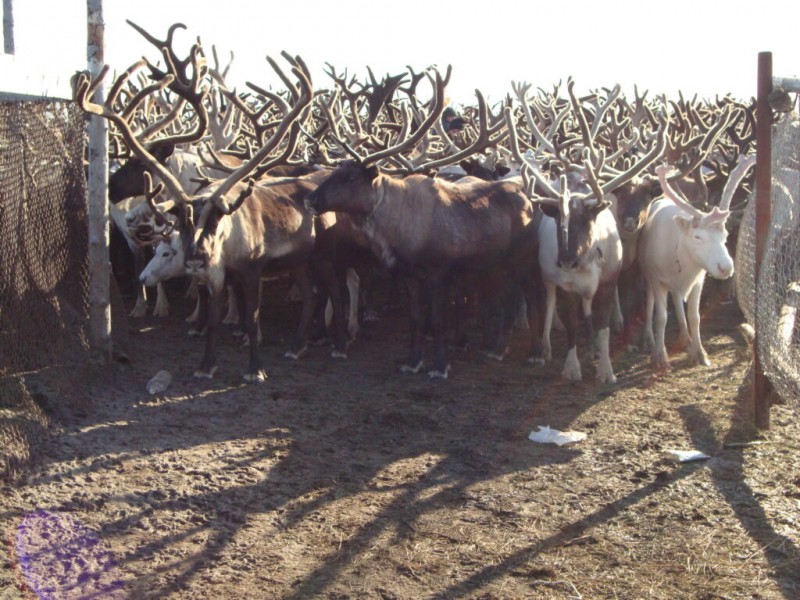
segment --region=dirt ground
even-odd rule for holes
[[[172,293],[175,316],[135,321],[127,347],[132,364],[110,366],[84,384],[94,409],[87,415],[59,414],[36,463],[20,481],[0,487],[0,522],[6,545],[0,561],[0,598],[323,598],[328,599],[515,598],[800,599],[800,428],[796,413],[781,405],[772,408],[772,430],[755,436],[739,389],[748,366],[746,347],[735,329],[741,318],[733,303],[705,310],[703,328],[712,368],[691,367],[682,352],[674,354],[672,372],[655,376],[645,356],[618,351],[613,358],[618,384],[600,386],[593,381],[594,366],[584,360],[584,383],[566,383],[558,377],[565,353],[563,335],[554,334],[555,362],[538,368],[525,364],[526,332],[516,332],[509,357],[500,365],[471,350],[452,354],[453,376],[444,382],[398,372],[406,353],[406,320],[402,308],[383,312],[381,321],[365,324],[346,361],[332,360],[326,347],[314,347],[297,363],[284,358],[298,313],[279,286],[268,298],[262,318],[266,338],[261,352],[269,379],[259,386],[242,383],[247,354],[227,329],[221,337],[220,370],[212,382],[191,378],[202,352],[199,340],[186,337],[188,305]],[[539,425],[588,433],[585,440],[563,447],[533,443],[527,435]],[[150,397],[144,383],[163,367],[175,376],[165,395]],[[668,449],[697,449],[711,456],[707,461],[679,464],[665,457]]]

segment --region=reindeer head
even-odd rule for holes
[[[647,219],[650,207],[654,199],[662,194],[657,180],[651,177],[635,179],[617,189],[613,194],[612,200],[613,210],[617,223],[619,232],[622,239],[634,238],[641,230]]]
[[[545,215],[554,219],[556,224],[558,255],[557,253],[557,266],[563,269],[572,270],[585,269],[592,262],[602,259],[602,252],[600,248],[599,228],[596,223],[600,214],[612,205],[606,200],[599,201],[586,197],[586,185],[572,183],[573,188],[584,191],[583,195],[572,195],[567,178],[562,176],[560,184],[560,201],[550,202],[539,199],[538,204]]]
[[[657,166],[656,172],[665,195],[685,212],[677,214],[674,219],[681,233],[681,243],[686,252],[713,277],[719,279],[728,279],[734,274],[734,264],[726,245],[727,235],[726,222],[730,213],[728,209],[735,190],[755,161],[755,155],[748,157],[742,156],[727,180],[719,207],[714,207],[712,211],[707,213],[696,208],[678,191],[672,188],[667,180],[671,168],[665,164]]]
[[[157,245],[153,257],[141,273],[139,278],[141,283],[147,286],[152,286],[160,282],[185,274],[183,246],[179,232],[175,231]]]
[[[379,169],[373,165],[367,165],[355,160],[347,160],[337,167],[332,174],[323,181],[305,200],[306,207],[317,214],[321,214],[330,211],[338,211],[345,212],[358,216],[367,216],[373,211],[376,199],[373,193],[376,184],[379,180]]]

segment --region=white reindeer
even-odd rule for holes
[[[708,356],[701,343],[699,327],[699,303],[706,273],[717,279],[728,279],[734,274],[734,264],[726,246],[727,233],[726,226],[731,198],[750,167],[755,163],[755,155],[746,158],[742,157],[726,183],[719,206],[707,214],[693,206],[682,194],[671,187],[667,181],[669,166],[661,165],[655,169],[666,197],[654,202],[639,240],[638,260],[647,283],[646,319],[644,334],[645,346],[652,349],[652,363],[657,369],[668,370],[670,365],[664,341],[667,316],[667,294],[671,294],[680,330],[679,345],[686,348],[691,359],[696,364],[711,365]],[[688,320],[684,308],[684,302],[688,303]],[[653,312],[655,308],[655,336],[653,328]]]

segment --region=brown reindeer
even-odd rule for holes
[[[374,252],[385,265],[398,269],[409,277],[411,336],[410,354],[402,370],[418,372],[423,365],[420,343],[421,310],[419,300],[419,284],[424,284],[429,294],[435,356],[428,376],[447,378],[450,368],[445,353],[443,330],[443,315],[446,285],[451,277],[460,271],[490,273],[503,267],[528,229],[533,216],[532,206],[517,183],[476,181],[460,184],[414,174],[401,179],[390,176],[377,165],[380,161],[391,157],[412,170],[413,166],[401,153],[415,146],[432,126],[438,122],[443,108],[444,83],[437,71],[434,98],[428,114],[417,129],[395,145],[341,164],[305,201],[317,213],[332,211],[346,212],[365,234]],[[486,105],[478,93],[481,110],[481,136],[487,138],[500,128],[491,129],[487,126]],[[456,153],[454,160],[464,158]]]

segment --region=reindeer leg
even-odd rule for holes
[[[652,350],[651,361],[654,367],[659,370],[665,371],[671,369],[665,344],[665,331],[667,320],[667,312],[668,290],[660,285],[657,290],[653,290],[655,306],[654,327],[655,338]],[[650,303],[649,297],[647,302]]]
[[[153,316],[163,317],[169,315],[169,304],[165,289],[164,288],[163,283],[159,282],[156,287],[157,295],[156,303],[153,312]]]
[[[577,354],[577,335],[579,316],[579,304],[578,299],[575,294],[571,293],[563,292],[560,296],[558,303],[564,306],[567,318],[566,326],[567,332],[567,346],[568,350],[567,355],[562,373],[562,378],[572,381],[579,381],[582,379],[581,366]]]
[[[543,325],[543,311],[545,304],[545,300],[541,281],[535,279],[525,283],[525,302],[527,306],[527,316],[531,340],[531,347],[528,362],[535,365],[545,365],[544,349],[542,341]]]
[[[596,374],[597,381],[601,383],[616,383],[617,379],[614,373],[610,358],[610,323],[613,319],[612,312],[614,307],[610,300],[618,291],[617,283],[601,285],[597,290],[593,299],[593,323],[597,333],[597,348],[599,353]]]
[[[549,282],[545,284],[546,294],[546,300],[542,339],[543,345],[543,357],[545,361],[552,359],[551,332],[552,329],[556,305],[556,286]]]
[[[195,323],[200,315],[200,295],[197,290],[197,277],[192,277],[189,282],[189,286],[183,298],[196,298],[197,300],[194,305],[194,312],[186,318],[185,323]]]
[[[291,350],[285,353],[285,357],[297,360],[307,351],[308,345],[308,333],[314,309],[314,295],[313,288],[308,268],[305,264],[303,267],[298,268],[293,271],[293,278],[302,298],[302,308],[300,321],[293,346]]]
[[[204,287],[206,290],[207,302],[206,343],[204,356],[198,369],[194,373],[195,378],[213,378],[218,366],[216,362],[215,350],[219,331],[220,309],[220,296],[221,290],[215,289],[210,289],[210,286],[201,286],[198,291],[201,295]]]
[[[146,266],[145,261],[144,248],[136,246],[131,247],[134,257],[134,266],[136,281],[137,299],[135,304],[128,316],[135,318],[144,317],[147,313],[147,295],[145,285],[139,282],[139,277]]]
[[[613,302],[611,320],[611,327],[614,333],[620,333],[624,330],[625,322],[622,312],[621,307],[619,288],[615,285],[615,290],[613,296]]]
[[[506,305],[514,302],[506,295],[504,273],[499,269],[493,269],[491,274],[485,285],[487,306],[489,310],[488,321],[494,340],[493,348],[487,353],[488,357],[501,362],[509,352],[506,335],[505,314]],[[508,290],[508,296],[514,296],[513,291]]]
[[[670,293],[677,322],[679,331],[678,339],[676,343],[676,349],[681,350],[685,349],[691,344],[692,340],[687,323],[684,302],[683,298],[678,293],[674,291]]]
[[[437,274],[428,281],[430,304],[430,319],[434,342],[434,355],[433,368],[427,372],[429,377],[447,379],[450,370],[450,366],[446,359],[445,346],[445,304],[447,300],[446,286],[444,280],[444,275]]]
[[[471,299],[474,300],[474,290],[470,289],[472,286],[464,285],[464,282],[455,282],[455,297],[453,303],[453,314],[455,326],[453,347],[460,350],[466,350],[469,346],[469,339],[465,327]]]
[[[238,300],[234,289],[232,285],[226,285],[227,293],[227,312],[222,322],[223,324],[230,325],[235,325],[240,324],[240,312],[238,306]]]
[[[420,292],[420,282],[416,277],[406,276],[406,281],[408,289],[410,330],[411,335],[409,356],[407,362],[401,368],[401,372],[406,372],[417,373],[423,368],[424,364],[420,348],[421,342],[421,333],[420,329],[421,319]]]
[[[353,269],[348,269],[343,272],[334,273],[333,278],[333,284],[330,288],[330,300],[333,314],[332,323],[334,334],[334,348],[331,354],[332,358],[337,358],[346,359],[349,345],[351,338],[349,332],[349,327],[345,321],[345,316],[343,290],[351,285],[350,278],[350,273]],[[352,308],[354,301],[356,305],[355,326],[357,332],[357,307],[358,287],[356,282],[355,301],[351,291],[351,297],[350,321],[352,325],[354,316]]]
[[[207,332],[209,316],[209,299],[210,293],[207,285],[198,284],[197,290],[198,294],[196,311],[197,315],[193,325],[187,334],[191,337],[198,337],[203,335]]]
[[[349,298],[349,308],[348,325],[347,329],[350,340],[355,340],[357,334],[359,330],[358,315],[360,278],[354,269],[348,268],[346,272],[346,286],[348,290]]]
[[[700,334],[700,317],[699,308],[703,284],[703,279],[691,289],[688,297],[687,306],[688,325],[691,339],[687,350],[691,359],[694,364],[709,366],[711,365],[708,355],[702,345]]]
[[[240,299],[243,306],[242,322],[244,326],[249,348],[249,368],[243,377],[246,382],[262,382],[268,378],[262,369],[258,349],[260,301],[260,270],[242,276],[242,280],[240,285],[242,297]]]
[[[655,301],[655,292],[653,286],[648,282],[646,291],[645,312],[645,320],[641,337],[641,350],[646,351],[652,351],[655,346],[655,342],[653,330],[653,320]]]

